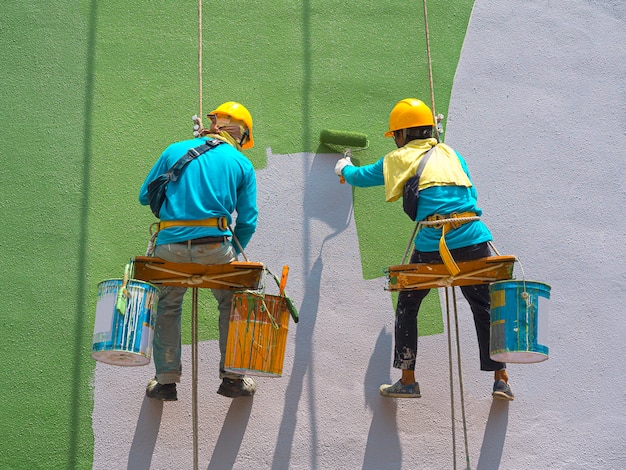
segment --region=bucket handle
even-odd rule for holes
[[[285,291],[289,268],[286,264],[282,271],[281,279],[279,280],[277,276],[272,273],[268,268],[265,268],[265,271],[272,276],[277,285],[279,289],[279,294],[285,301],[286,306],[295,324],[299,322],[299,314],[297,309],[293,301],[287,294]],[[263,284],[263,293],[265,290],[265,281]]]

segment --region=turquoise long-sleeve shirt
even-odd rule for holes
[[[223,143],[194,159],[186,167],[177,181],[169,182],[166,193],[167,197],[160,210],[159,216],[162,221],[175,220],[199,220],[216,217],[226,217],[231,227],[233,220],[232,213],[237,212],[236,224],[233,232],[244,249],[256,230],[258,213],[256,198],[256,175],[253,165],[243,154],[230,144]],[[202,145],[207,139],[203,137],[174,143],[166,148],[148,174],[139,192],[139,200],[142,205],[148,205],[148,184],[162,174],[168,171],[189,149]],[[181,242],[196,238],[229,235],[233,234],[229,231],[222,231],[215,227],[193,227],[175,226],[160,231],[156,240],[157,245]]]
[[[424,220],[429,216],[436,214],[446,215],[455,212],[473,212],[480,216],[483,212],[477,205],[477,192],[472,183],[472,187],[452,186],[434,186],[420,190],[416,220]],[[462,225],[446,234],[446,243],[449,249],[460,248],[492,240],[492,236],[485,224],[481,221],[475,221]],[[359,167],[353,166],[346,166],[342,171],[343,178],[352,186],[363,187],[379,186],[385,184],[383,169],[385,156],[372,164]],[[419,230],[414,242],[417,250],[424,252],[438,252],[441,230],[425,226]],[[467,165],[463,158],[456,152],[464,171],[470,180],[471,179]]]

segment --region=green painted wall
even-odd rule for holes
[[[93,157],[93,123],[90,119],[93,81],[93,6],[88,2],[48,1],[3,2],[2,43],[0,62],[2,141],[0,183],[3,222],[0,226],[0,235],[4,264],[0,280],[3,296],[0,318],[1,356],[7,367],[1,383],[4,398],[0,430],[0,468],[87,468],[91,465],[93,442],[91,423],[92,398],[89,387],[93,368],[88,355],[93,315],[89,312],[91,288],[88,255],[89,202],[91,198],[90,162]]]
[[[3,297],[0,318],[1,355],[11,372],[0,381],[6,399],[1,411],[0,468],[90,468],[93,450],[91,381],[95,364],[89,355],[95,310],[96,287],[99,281],[120,276],[128,258],[144,253],[153,216],[136,202],[138,188],[154,160],[169,142],[190,136],[192,114],[198,112],[197,61],[197,3],[168,1],[29,0],[3,2],[0,118],[3,128],[0,181],[2,216],[0,240],[5,267],[0,275]],[[203,51],[204,109],[232,98],[241,101],[254,113],[256,146],[249,155],[258,169],[264,167],[267,146],[275,153],[328,150],[317,145],[322,128],[350,130],[368,134],[371,148],[355,155],[355,163],[370,164],[392,148],[392,142],[382,137],[392,105],[406,96],[429,97],[429,89],[421,6],[409,15],[394,2],[317,1],[247,2],[236,0],[214,7],[206,2],[203,19]],[[400,262],[412,229],[399,204],[384,204],[383,188],[354,189],[355,214],[365,279],[381,277],[383,267]],[[446,114],[454,74],[473,1],[430,0],[429,15],[438,112]],[[443,331],[437,296],[431,296],[429,308],[419,317],[422,335]],[[216,337],[215,329],[208,325],[200,334],[201,339]]]

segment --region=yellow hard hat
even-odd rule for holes
[[[389,121],[389,129],[383,136],[392,138],[394,131],[408,128],[426,126],[435,126],[434,117],[429,107],[420,100],[413,98],[408,98],[400,101],[395,105],[390,114]]]
[[[251,149],[254,145],[254,141],[252,133],[253,123],[252,116],[245,106],[237,102],[231,101],[222,104],[208,114],[223,115],[229,116],[232,119],[242,121],[247,128],[249,133],[246,142],[243,143],[242,148],[245,149]]]

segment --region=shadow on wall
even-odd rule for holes
[[[88,222],[90,187],[90,170],[93,151],[93,104],[94,100],[96,43],[97,1],[92,0],[89,9],[89,21],[87,31],[87,50],[86,59],[84,123],[82,174],[78,180],[82,187],[80,193],[84,196],[80,199],[78,246],[76,276],[76,311],[74,317],[76,321],[73,335],[75,339],[73,348],[74,354],[72,367],[71,406],[69,427],[70,431],[69,454],[69,466],[75,466],[79,460],[79,449],[81,445],[79,431],[81,427],[80,405],[81,387],[84,382],[83,377],[91,372],[91,367],[85,367],[83,338],[89,337],[89,326],[86,325],[84,312],[87,308],[87,265],[88,235],[87,230]]]
[[[378,338],[367,368],[364,383],[364,394],[367,406],[373,411],[365,452],[362,470],[378,470],[384,468],[389,470],[400,469],[402,465],[402,449],[400,444],[396,420],[397,412],[397,401],[384,398],[379,395],[378,390],[380,383],[380,378],[389,373],[389,367],[387,359],[391,356],[392,346],[392,335],[384,327]]]
[[[240,399],[232,401],[223,426],[215,446],[210,463],[207,470],[215,469],[232,468],[236,460],[245,433],[252,409],[253,402],[253,398]]]
[[[137,470],[149,470],[157,439],[160,425],[163,408],[163,402],[144,397],[133,439],[129,454],[128,464],[127,468]]]
[[[305,290],[300,311],[300,322],[296,331],[294,360],[289,382],[285,394],[285,402],[273,462],[273,468],[284,468],[282,462],[289,462],[293,444],[293,437],[296,430],[298,405],[302,395],[304,378],[307,372],[312,366],[312,338],[318,311],[321,274],[323,264],[320,256],[304,279]],[[313,445],[315,445],[317,438],[315,401],[310,399],[309,421]],[[313,380],[308,380],[308,397],[315,397]],[[313,461],[310,468],[316,468]],[[314,373],[310,372],[309,378],[313,377]]]
[[[479,460],[477,464],[477,470],[485,470],[499,468],[501,462],[508,422],[508,418],[509,402],[498,400],[493,400],[484,434]]]
[[[345,229],[350,217],[344,215],[351,210],[351,202],[345,207],[339,207],[332,201],[328,204],[320,204],[320,197],[333,193],[320,186],[320,182],[328,181],[325,165],[317,165],[317,158],[311,168],[306,168],[307,162],[303,158],[303,174],[306,175],[303,202],[303,211],[305,215],[302,228],[302,251],[301,255],[304,277],[304,291],[300,311],[300,322],[296,331],[294,360],[290,379],[285,394],[285,401],[273,461],[273,469],[283,468],[285,462],[290,462],[293,445],[293,439],[296,431],[298,406],[303,392],[305,375],[309,372],[309,378],[307,391],[309,407],[309,425],[311,448],[315,448],[318,440],[317,415],[315,396],[312,349],[313,336],[320,300],[320,288],[323,269],[322,252],[325,241]],[[303,142],[308,143],[312,138],[312,131],[309,125],[311,112],[311,85],[312,81],[311,58],[311,21],[310,16],[311,4],[310,0],[305,0],[302,5],[303,61],[302,104]],[[322,220],[333,229],[333,233],[322,242],[314,263],[310,267],[310,262],[313,258],[312,251],[311,222],[315,219]],[[310,468],[318,468],[317,456],[313,452]]]
[[[250,417],[254,399],[239,399],[236,401],[232,401],[221,431],[216,443],[208,469],[231,468],[235,463]],[[151,466],[151,461],[156,445],[163,409],[163,402],[154,400],[144,397],[141,409],[129,455],[127,468],[135,470],[149,470]]]

